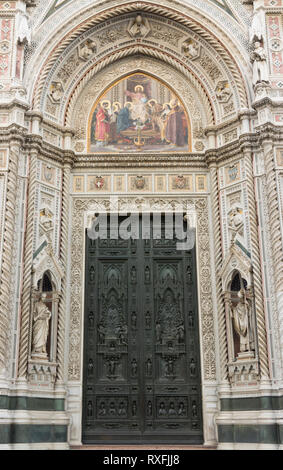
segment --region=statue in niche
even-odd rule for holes
[[[156,322],[156,341],[157,343],[161,343],[162,338],[161,325],[159,322]]]
[[[119,335],[119,340],[120,344],[122,344],[126,345],[127,343],[128,328],[127,325],[124,325],[119,328],[118,337]]]
[[[137,280],[136,275],[136,269],[134,266],[131,271],[131,282],[132,284],[136,284]]]
[[[98,327],[98,336],[99,344],[105,344],[105,329],[103,325],[101,324],[99,324]]]
[[[121,416],[125,416],[127,415],[126,406],[125,408],[125,404],[126,403],[122,402],[119,404],[118,415]]]
[[[195,401],[193,401],[192,406],[192,417],[195,418],[197,417],[197,405]]]
[[[137,374],[137,362],[135,358],[132,360],[131,367],[132,376],[136,376]]]
[[[179,405],[178,414],[180,416],[185,416],[186,414],[186,410],[183,402],[182,401]]]
[[[31,31],[30,26],[29,26],[27,17],[25,15],[21,14],[19,17],[19,19],[17,31],[17,40],[18,44],[22,45],[29,44],[31,41]]]
[[[165,403],[163,402],[161,402],[160,405],[158,412],[158,415],[161,416],[167,416],[167,412],[165,407]]]
[[[174,359],[173,357],[170,357],[166,358],[166,363],[167,369],[166,374],[167,376],[171,376],[174,375]]]
[[[188,319],[189,325],[189,327],[194,327],[194,316],[192,311],[189,311]]]
[[[269,73],[267,61],[267,56],[264,48],[260,42],[257,40],[254,44],[254,50],[251,55],[251,60],[253,64],[253,84],[255,85],[262,82],[269,83]]]
[[[146,365],[146,373],[148,377],[149,375],[149,378],[152,374],[152,362],[150,358],[148,358]]]
[[[177,329],[177,338],[179,343],[184,343],[185,335],[184,325],[182,324],[183,325],[179,325]]]
[[[150,282],[150,270],[148,266],[147,266],[145,270],[145,282],[148,283]]]
[[[263,9],[259,8],[261,6],[260,4],[260,0],[254,0],[254,13],[251,26],[250,33],[250,41],[251,43],[256,40],[260,41],[264,40],[265,30],[265,13]]]
[[[177,411],[176,413],[174,402],[170,402],[168,413],[169,416],[175,416],[177,415]]]
[[[117,363],[116,364],[116,359],[115,357],[111,357],[108,361],[108,372],[110,376],[114,376],[116,371],[116,367]]]
[[[94,367],[93,360],[91,359],[89,359],[88,368],[88,376],[92,376],[93,375]]]
[[[93,415],[93,405],[91,401],[89,401],[87,407],[87,415],[88,417],[92,417]]]
[[[137,414],[137,404],[135,400],[132,404],[132,416],[136,416]]]
[[[32,354],[38,354],[47,357],[47,353],[46,349],[49,330],[49,322],[51,318],[51,313],[45,303],[46,298],[46,294],[42,294],[41,299],[35,303],[33,319],[33,329],[32,350]]]
[[[107,412],[106,413],[105,402],[101,402],[99,407],[98,414],[100,416],[105,416]]]
[[[128,27],[128,33],[129,33],[131,37],[140,38],[146,37],[150,31],[150,27],[149,22],[147,18],[143,18],[140,14],[136,16],[136,18],[131,20]]]
[[[94,316],[93,312],[90,312],[89,317],[89,327],[92,328],[94,327]]]
[[[146,328],[150,328],[151,324],[151,316],[149,311],[147,311],[145,317]]]
[[[114,402],[111,402],[109,406],[109,415],[111,416],[115,416],[117,414],[115,404]]]
[[[95,270],[93,266],[91,266],[90,271],[90,280],[92,283],[95,279]]]
[[[133,329],[136,329],[137,325],[137,316],[135,311],[134,311],[131,316],[131,324]]]
[[[196,364],[194,358],[192,358],[190,364],[190,372],[191,376],[195,376],[196,374]]]
[[[152,403],[150,400],[147,405],[147,416],[150,416],[148,417],[152,416]]]
[[[192,274],[192,270],[191,266],[188,266],[186,274],[187,274],[187,280],[188,284],[191,284],[193,281]]]
[[[233,320],[233,324],[234,328],[240,339],[240,352],[247,352],[254,351],[254,339],[253,330],[251,322],[251,305],[246,296],[244,288],[242,288],[237,294],[239,299],[237,304],[231,303],[231,315]]]

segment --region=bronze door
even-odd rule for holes
[[[197,295],[196,262],[195,251],[177,251],[176,240],[166,240],[163,217],[161,238],[153,239],[151,222],[150,227],[151,239],[127,240],[90,240],[86,234],[86,271],[85,294],[84,345],[83,428],[83,444],[105,443],[165,443],[169,444],[176,443],[203,444],[201,389]]]

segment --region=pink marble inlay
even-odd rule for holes
[[[280,38],[280,23],[279,16],[270,16],[268,19],[268,29],[270,38]]]
[[[3,19],[2,18],[1,25],[1,40],[10,40],[11,38],[11,20]]]
[[[264,6],[269,7],[281,7],[282,5],[282,0],[265,0],[264,5]]]
[[[282,52],[273,52],[272,55],[272,59],[273,73],[282,75],[283,73],[283,65],[282,56]]]

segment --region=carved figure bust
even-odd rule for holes
[[[131,37],[146,37],[150,30],[150,26],[148,21],[147,18],[143,18],[141,15],[137,15],[135,19],[130,21],[130,23],[128,27],[128,31]]]

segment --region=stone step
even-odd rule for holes
[[[191,445],[160,445],[83,445],[79,446],[71,446],[71,450],[152,450],[174,450],[172,451],[181,450],[215,450],[218,448],[215,446]]]

